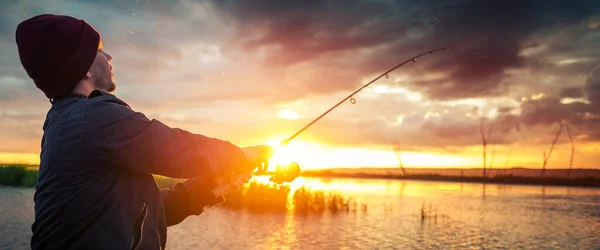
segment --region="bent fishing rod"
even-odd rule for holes
[[[306,125],[286,139],[281,142],[279,146],[286,146],[291,141],[333,110],[349,99],[352,104],[356,103],[354,96],[361,91],[383,77],[389,78],[389,73],[412,61],[414,63],[419,58],[427,55],[431,55],[437,52],[448,50],[453,50],[453,47],[443,47],[441,48],[435,49],[422,53],[396,65],[364,85],[347,96],[329,109]],[[293,161],[289,166],[280,168],[276,171],[274,176],[270,180],[278,183],[294,181],[293,180],[300,175],[300,168],[298,164]],[[267,172],[268,165],[258,166],[257,174],[262,174]],[[224,193],[224,187],[218,187],[212,191],[215,195]]]
[[[419,58],[429,54],[433,54],[440,51],[444,51],[448,49],[454,49],[451,47],[447,48],[440,48],[428,51],[413,57],[397,65],[383,73],[349,95],[325,112],[319,116],[288,138],[282,141],[280,145],[283,146],[287,145],[288,143],[315,123],[347,100],[350,99],[351,103],[354,104],[356,103],[355,99],[352,97],[362,90],[381,78],[382,77],[389,78],[389,73],[402,66],[410,62],[415,62]]]

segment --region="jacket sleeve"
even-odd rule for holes
[[[175,225],[181,222],[190,215],[200,215],[207,208],[218,205],[224,202],[223,196],[216,197],[211,192],[216,186],[212,180],[208,179],[191,179],[184,182],[180,182],[174,185],[173,189],[162,189],[160,190],[166,217],[167,226]]]
[[[174,178],[191,178],[227,174],[237,168],[247,167],[247,160],[241,148],[229,142],[197,134],[193,134],[181,129],[169,127],[157,120],[150,120],[142,113],[133,111],[129,107],[113,101],[97,100],[87,105],[85,123],[87,144],[96,157],[116,165],[131,169],[143,173],[161,175]]]

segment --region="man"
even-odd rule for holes
[[[207,207],[223,202],[221,194],[210,192],[216,188],[229,192],[249,181],[251,170],[268,162],[273,150],[267,146],[241,148],[229,142],[169,127],[156,120],[149,120],[141,113],[133,111],[127,104],[112,94],[116,88],[112,75],[111,57],[103,50],[100,34],[85,21],[67,16],[45,14],[33,17],[19,24],[16,31],[16,41],[22,65],[29,76],[52,104],[43,127],[44,133],[41,144],[40,173],[35,195],[35,221],[32,226],[33,235],[31,241],[31,249],[165,249],[167,227],[178,223],[190,215],[198,215]],[[190,179],[177,184],[171,189],[159,190],[152,174]]]

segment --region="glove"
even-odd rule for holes
[[[208,178],[204,179],[197,178],[195,179],[190,179],[186,181],[181,183],[186,191],[187,197],[187,201],[189,214],[198,215],[202,213],[205,208],[215,206],[221,204],[225,201],[223,195],[216,195],[213,193],[211,191],[218,186],[216,181]]]
[[[273,155],[274,151],[272,147],[265,145],[260,145],[256,146],[246,147],[241,148],[246,156],[249,165],[247,169],[243,169],[244,172],[251,172],[258,167],[258,172],[265,172],[268,166],[269,160]]]
[[[217,178],[217,183],[220,183],[216,187],[211,190],[211,193],[215,196],[221,196],[228,193],[232,192],[237,191],[240,187],[249,182],[252,177],[252,175],[248,173],[241,174],[237,174],[231,175],[225,178]]]

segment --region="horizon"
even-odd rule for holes
[[[370,170],[401,170],[400,166],[329,166],[331,167],[312,168],[314,167],[302,168],[302,171],[312,171],[335,170],[363,170],[361,169]],[[412,167],[404,166],[405,170],[461,170],[480,171],[484,169],[480,166],[455,166],[451,167],[443,166],[430,166]],[[498,167],[486,168],[486,170],[526,170],[539,171],[543,168],[536,166],[511,166],[507,167]],[[0,162],[0,166],[19,165],[39,167],[39,163],[10,162]],[[600,171],[600,168],[584,167],[580,168],[570,168],[571,171],[579,171],[583,170],[586,171],[591,170],[596,171]],[[568,171],[570,167],[566,166],[561,167],[546,168],[546,171]],[[272,173],[274,169],[270,167],[268,173]]]
[[[572,138],[575,150],[572,168],[600,169],[597,158],[600,152],[600,20],[593,0],[574,6],[562,3],[519,2],[515,3],[485,3],[453,1],[442,3],[354,3],[340,2],[327,5],[316,3],[276,4],[208,1],[199,3],[184,1],[167,4],[148,1],[99,3],[50,0],[42,3],[0,3],[0,49],[4,60],[0,61],[0,148],[0,162],[18,162],[38,164],[43,123],[50,104],[27,76],[19,61],[14,36],[18,22],[42,13],[68,14],[86,20],[100,32],[105,50],[112,55],[117,96],[151,119],[156,119],[170,126],[229,141],[240,146],[261,144],[276,145],[343,98],[392,66],[423,52],[441,47],[454,47],[454,50],[425,56],[390,73],[354,96],[356,103],[345,102],[290,143],[290,151],[276,156],[277,162],[302,161],[307,169],[337,166],[399,166],[398,152],[405,167],[483,167],[481,125],[488,140],[486,166],[541,166],[560,125],[566,124],[549,158],[546,170],[569,166]],[[509,19],[498,10],[510,11]]]

